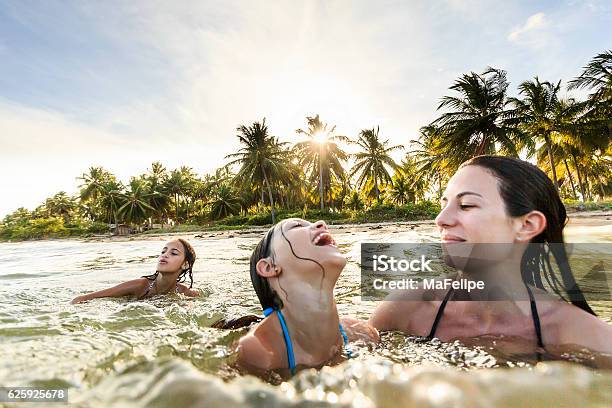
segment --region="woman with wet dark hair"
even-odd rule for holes
[[[311,367],[321,366],[337,358],[350,341],[358,339],[378,342],[378,332],[365,322],[351,318],[339,318],[333,294],[335,284],[346,263],[346,259],[339,250],[325,223],[321,221],[313,223],[300,219],[289,219],[281,222],[270,229],[256,247],[250,259],[250,274],[252,283],[266,317],[238,342],[238,364],[252,371],[287,369],[294,373],[298,366]]]
[[[196,259],[195,249],[185,240],[180,238],[165,244],[158,259],[157,269],[154,274],[131,280],[110,288],[76,297],[71,303],[78,303],[96,298],[107,297],[133,296],[137,298],[142,299],[165,293],[180,293],[192,297],[199,296],[199,292],[192,290],[193,280],[192,270]],[[188,276],[190,280],[189,288],[182,284]]]
[[[543,171],[528,162],[513,158],[497,156],[478,156],[462,164],[457,172],[450,180],[441,201],[442,209],[436,219],[436,224],[441,235],[442,247],[451,253],[464,244],[483,249],[479,261],[486,258],[486,267],[474,267],[479,263],[469,259],[463,272],[466,278],[491,283],[504,292],[515,294],[503,301],[468,301],[464,293],[451,289],[428,290],[420,289],[394,293],[378,306],[369,322],[380,330],[400,330],[406,333],[430,338],[437,337],[444,341],[488,335],[518,336],[532,342],[538,352],[549,346],[566,345],[577,345],[604,352],[612,352],[612,327],[596,317],[576,282],[569,265],[563,238],[563,229],[567,222],[566,211],[553,184]],[[557,265],[559,272],[555,272],[552,261]]]

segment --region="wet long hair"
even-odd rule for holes
[[[505,205],[505,209],[510,217],[519,217],[535,210],[542,212],[547,221],[545,230],[531,239],[530,244],[521,259],[521,272],[524,283],[546,290],[543,279],[552,290],[563,299],[567,300],[562,292],[569,296],[569,301],[574,305],[591,314],[596,315],[587,302],[575,279],[570,267],[563,237],[563,230],[568,220],[566,210],[550,178],[540,169],[531,163],[515,158],[501,156],[482,155],[473,158],[463,163],[460,168],[468,166],[479,166],[489,171],[498,181],[498,188]],[[552,266],[550,256],[551,252],[556,261],[561,279],[556,274]]]
[[[180,283],[184,282],[188,276],[190,280],[189,288],[191,289],[193,284],[193,273],[192,269],[196,259],[196,255],[195,251],[189,242],[181,238],[176,239],[182,244],[184,251],[185,256],[185,260],[188,264],[187,268],[182,270],[177,278],[177,282]],[[142,277],[152,281],[156,280],[159,274],[158,270],[154,274],[143,276]]]

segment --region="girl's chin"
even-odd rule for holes
[[[161,269],[159,269],[156,271],[162,274],[174,274],[179,272],[177,271],[172,271]]]
[[[338,269],[338,275],[341,273],[342,269],[346,266],[347,262],[347,259],[341,254],[339,253],[335,256],[333,256],[327,257],[321,260],[321,262],[326,268],[331,268]]]

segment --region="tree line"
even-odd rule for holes
[[[446,183],[462,162],[479,154],[497,154],[517,157],[523,154],[548,173],[562,197],[567,200],[591,201],[604,199],[612,194],[612,145],[612,50],[594,56],[578,76],[567,82],[567,90],[585,90],[589,94],[582,100],[561,96],[562,82],[543,81],[538,77],[519,83],[517,96],[508,95],[509,84],[505,70],[489,67],[480,73],[472,72],[462,75],[449,87],[450,93],[442,98],[437,108],[439,116],[421,129],[417,139],[405,145],[393,145],[382,135],[379,126],[361,130],[354,138],[337,134],[335,126],[325,122],[318,115],[306,117],[306,126],[295,131],[303,139],[293,145],[270,134],[266,119],[237,127],[236,134],[241,148],[226,156],[227,163],[213,173],[199,176],[188,166],[169,170],[156,161],[146,173],[132,177],[126,186],[103,167],[91,167],[79,177],[80,189],[78,196],[70,197],[64,192],[57,193],[31,212],[22,208],[5,217],[0,228],[33,221],[70,225],[86,222],[108,224],[202,223],[234,216],[253,214],[269,214],[272,222],[276,221],[276,212],[317,208],[328,212],[359,211],[381,205],[401,206],[438,199]],[[406,149],[405,157],[398,164],[390,153]]]

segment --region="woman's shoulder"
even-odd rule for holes
[[[151,280],[144,277],[139,277],[128,282],[133,286],[137,299],[146,295],[153,286],[155,280]]]
[[[554,337],[548,341],[557,344],[573,344],[582,346],[601,352],[612,353],[612,344],[609,339],[612,338],[612,326],[599,318],[572,304],[548,294],[540,297],[534,293],[540,317],[545,325],[544,330],[544,337],[549,333]]]
[[[612,325],[589,313],[571,304],[565,303],[563,310],[563,314],[558,312],[560,343],[565,344],[578,344],[600,352],[612,353]]]
[[[246,335],[239,339],[237,350],[239,364],[247,368],[254,369],[266,370],[275,368],[277,358],[274,351],[274,346],[271,339],[272,335],[272,328],[268,326],[264,320],[251,329]]]

